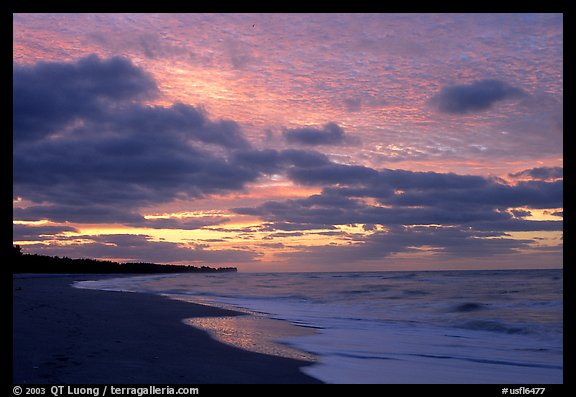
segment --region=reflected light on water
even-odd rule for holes
[[[184,319],[184,323],[206,331],[214,338],[219,341],[239,348],[259,353],[307,361],[315,363],[316,359],[312,354],[294,348],[288,345],[288,338],[311,335],[315,333],[312,329],[293,325],[285,321],[277,320],[259,316],[242,315],[240,316],[211,317]]]

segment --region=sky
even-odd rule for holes
[[[13,14],[13,241],[27,253],[115,260],[196,265],[235,266],[242,271],[368,271],[397,270],[552,268],[563,267],[563,14]]]

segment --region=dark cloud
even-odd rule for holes
[[[371,236],[354,236],[355,244],[348,247],[317,247],[303,248],[301,252],[288,254],[296,258],[300,255],[321,260],[368,260],[425,247],[443,255],[470,255],[479,257],[513,252],[530,244],[533,240],[519,240],[508,236],[504,233],[515,231],[562,230],[562,221],[537,221],[517,218],[529,214],[528,211],[506,210],[513,207],[536,208],[556,208],[562,206],[563,181],[546,182],[542,181],[521,182],[515,185],[509,185],[499,180],[474,176],[398,170],[373,171],[355,179],[351,185],[326,187],[320,194],[301,199],[267,202],[254,208],[236,208],[237,213],[258,216],[270,225],[289,225],[290,230],[309,230],[311,225],[368,225],[363,229],[372,231]],[[322,176],[321,181],[329,184],[330,178]],[[376,225],[382,225],[387,231],[380,231]]]
[[[293,168],[289,170],[288,175],[295,182],[306,185],[319,185],[342,184],[349,184],[364,183],[368,180],[377,176],[378,172],[373,169],[362,166],[346,165],[340,164],[331,163],[311,168]]]
[[[233,163],[246,168],[254,169],[266,174],[280,173],[291,167],[310,169],[330,164],[330,161],[326,155],[314,151],[290,149],[280,151],[272,149],[259,150],[255,149],[250,149],[246,150],[238,150],[233,153]]]
[[[529,182],[521,182],[514,186],[492,182],[481,188],[459,189],[436,189],[432,191],[411,190],[390,198],[389,203],[394,205],[409,206],[423,205],[447,208],[458,210],[463,207],[480,208],[484,207],[493,208],[525,207],[532,208],[557,208],[563,206],[563,181],[550,182],[531,181]]]
[[[75,133],[80,133],[84,136],[96,133],[100,136],[104,133],[111,135],[126,135],[137,143],[143,141],[157,145],[195,143],[210,144],[233,149],[248,148],[250,145],[245,138],[238,124],[232,120],[210,120],[203,109],[180,103],[176,103],[169,107],[145,106],[138,104],[117,109],[109,109],[104,117],[89,119],[90,123],[83,128],[75,129]]]
[[[169,201],[177,197],[194,197],[243,189],[246,183],[257,179],[261,173],[248,163],[230,161],[236,150],[249,150],[250,146],[237,123],[231,120],[211,120],[202,109],[179,103],[168,107],[148,106],[138,102],[156,93],[156,84],[147,74],[123,58],[100,59],[94,55],[71,63],[40,63],[33,66],[14,66],[14,117],[13,178],[14,194],[38,204],[14,214],[22,219],[47,219],[55,221],[135,223],[143,221],[137,210],[141,207]],[[284,157],[298,157],[295,152]]]
[[[497,230],[504,230],[509,232],[518,231],[563,231],[563,222],[554,220],[544,221],[538,221],[514,218],[496,222],[484,221],[477,222],[473,225],[474,230],[484,230],[488,231]]]
[[[339,145],[345,143],[346,139],[344,130],[335,123],[326,123],[322,128],[303,127],[305,128],[286,129],[283,133],[285,139],[288,143],[292,143],[306,145]]]
[[[521,240],[508,237],[504,234],[484,233],[455,228],[448,228],[436,226],[417,227],[392,226],[386,231],[376,232],[358,241],[354,244],[344,245],[333,245],[302,247],[299,251],[286,253],[282,255],[293,260],[305,260],[309,262],[331,265],[346,264],[362,261],[381,260],[395,254],[408,252],[416,252],[424,248],[429,254],[434,253],[436,257],[447,258],[455,257],[460,258],[483,258],[500,255],[517,253],[519,249],[528,247],[532,240]]]
[[[78,232],[74,227],[66,226],[60,226],[42,225],[38,226],[34,225],[17,224],[13,224],[13,241],[35,241],[48,239],[52,239],[54,235],[60,234],[66,232]]]
[[[259,229],[259,231],[274,231],[278,230],[287,231],[292,231],[296,230],[300,231],[304,230],[327,229],[337,229],[333,225],[319,224],[307,224],[305,225],[301,223],[277,222],[273,223],[266,223],[262,225]]]
[[[504,82],[499,80],[480,80],[467,85],[457,85],[445,87],[436,95],[430,101],[440,112],[454,114],[465,114],[489,109],[496,102],[524,95],[523,91]]]
[[[385,169],[380,172],[380,183],[384,183],[396,189],[436,190],[447,189],[460,189],[481,188],[489,184],[488,180],[480,176],[468,175],[460,175],[452,173],[422,172],[399,170]]]
[[[96,203],[88,203],[86,199],[79,198],[77,201],[82,203],[80,205],[72,203],[56,204],[48,204],[36,205],[24,208],[14,208],[13,213],[14,219],[28,221],[48,220],[54,222],[66,222],[73,221],[79,223],[118,223],[122,224],[135,223],[139,223],[144,221],[143,217],[137,213],[131,212],[129,208],[111,206],[103,205]]]
[[[229,218],[217,216],[204,216],[206,217],[172,218],[168,218],[146,219],[142,222],[138,223],[128,224],[131,226],[136,226],[159,229],[172,229],[193,230],[208,226],[219,225],[228,221],[229,221]]]
[[[37,139],[58,132],[80,118],[101,116],[102,109],[110,105],[135,100],[150,98],[156,95],[158,90],[155,82],[147,73],[133,65],[129,60],[119,57],[102,60],[97,55],[92,55],[74,62],[41,62],[31,66],[13,65],[13,123],[15,140],[24,140]]]
[[[241,190],[264,175],[280,174],[301,185],[322,187],[322,193],[299,199],[267,202],[252,208],[236,208],[235,213],[259,216],[266,224],[245,229],[239,238],[254,239],[252,233],[270,232],[268,239],[301,236],[323,230],[349,240],[350,247],[304,247],[301,253],[326,259],[338,255],[339,260],[372,259],[426,247],[444,255],[462,254],[483,256],[511,252],[530,244],[531,240],[516,240],[504,234],[508,231],[562,230],[562,221],[537,221],[525,219],[530,209],[563,207],[562,168],[536,168],[509,175],[519,180],[514,186],[503,181],[479,176],[383,169],[334,163],[328,156],[313,150],[287,149],[254,149],[245,137],[239,125],[231,119],[212,120],[202,108],[179,103],[164,107],[147,105],[143,102],[157,94],[156,84],[150,76],[124,58],[101,59],[92,55],[74,62],[48,63],[14,67],[13,194],[31,203],[27,208],[14,208],[14,219],[31,221],[45,219],[55,222],[100,223],[122,224],[134,227],[192,229],[218,225],[228,220],[223,217],[144,219],[141,209],[176,199],[191,199]],[[245,249],[215,250],[203,245],[168,243],[143,235],[109,235],[68,238],[69,246],[34,246],[39,250],[55,255],[125,258],[137,261],[182,262],[246,262],[258,260],[258,253]],[[522,94],[520,90],[494,80],[485,80],[466,86],[447,87],[434,99],[442,112],[464,113],[489,108],[494,102]],[[329,123],[320,128],[296,128],[283,131],[286,142],[304,145],[339,145],[352,142],[337,124]],[[15,238],[25,241],[41,240],[47,234],[66,240],[60,233],[76,230],[65,227],[33,227],[14,225]],[[342,233],[334,225],[363,225],[369,236]]]
[[[259,175],[256,171],[230,163],[224,158],[213,154],[206,150],[196,149],[167,136],[162,144],[139,140],[135,137],[124,136],[120,138],[75,140],[66,142],[50,142],[14,148],[14,194],[36,202],[51,202],[73,206],[89,206],[78,210],[88,212],[99,206],[115,206],[133,210],[140,206],[169,201],[179,195],[198,197],[207,194],[243,189],[245,183],[256,179]]]
[[[252,251],[243,249],[230,249],[220,250],[210,249],[205,245],[189,245],[163,241],[155,241],[148,235],[120,234],[111,235],[85,236],[74,236],[73,240],[82,239],[82,243],[70,241],[65,245],[58,246],[30,245],[25,246],[27,250],[32,249],[36,252],[41,254],[74,257],[86,257],[106,259],[116,259],[121,257],[123,261],[132,262],[140,262],[202,264],[229,264],[251,262],[257,260],[258,254]]]
[[[304,199],[281,202],[269,202],[255,208],[239,208],[234,210],[239,213],[259,216],[269,222],[289,222],[295,224],[321,224],[334,225],[357,224],[378,224],[386,226],[394,225],[433,224],[454,225],[465,224],[474,226],[474,222],[486,220],[502,221],[510,218],[510,214],[495,211],[472,208],[465,210],[452,210],[448,208],[425,206],[375,206],[366,204],[361,200],[323,194]]]
[[[517,218],[523,218],[531,215],[531,212],[529,211],[524,210],[520,209],[516,209],[509,211]]]
[[[233,163],[266,174],[281,173],[286,173],[290,179],[300,184],[307,185],[356,184],[377,176],[378,172],[368,167],[333,163],[326,155],[315,151],[290,149],[284,150],[257,150],[249,149],[234,152]]]
[[[326,187],[323,193],[333,195],[340,195],[348,197],[365,197],[376,198],[383,204],[388,205],[410,207],[429,207],[460,211],[470,208],[502,208],[526,206],[528,208],[557,208],[563,205],[563,180],[545,181],[522,181],[514,185],[509,185],[503,181],[492,178],[469,175],[459,175],[452,173],[420,172],[384,169],[364,179],[360,178],[356,180],[357,186]]]
[[[535,168],[529,169],[514,173],[509,174],[510,177],[515,178],[530,178],[538,180],[561,179],[563,178],[563,167],[537,167]]]
[[[332,177],[336,172],[323,173],[324,167],[318,167],[309,170],[313,174],[308,178],[327,184],[331,182],[356,184],[356,186],[335,186],[324,188],[322,193],[304,199],[288,200],[283,202],[271,201],[254,208],[237,208],[238,213],[257,215],[270,222],[281,222],[323,224],[379,224],[383,225],[398,224],[471,224],[481,221],[509,221],[513,215],[503,210],[515,207],[538,208],[557,208],[563,205],[563,181],[546,182],[540,181],[521,182],[515,185],[510,185],[484,177],[430,172],[416,172],[400,170],[383,170],[379,172],[368,168],[352,168],[337,179]],[[377,199],[379,205],[369,205],[364,202],[368,198]],[[320,169],[319,177],[313,173]]]

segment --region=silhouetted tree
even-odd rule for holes
[[[235,272],[238,270],[234,267],[218,268],[214,268],[206,266],[198,267],[186,265],[165,265],[150,263],[122,263],[83,258],[79,259],[73,259],[66,257],[55,257],[33,254],[23,254],[20,245],[15,245],[12,250],[12,257],[11,264],[14,273],[98,273],[102,274],[111,273],[177,273],[200,272]]]
[[[13,256],[17,257],[22,255],[22,249],[20,245],[14,245],[12,251],[12,256]]]

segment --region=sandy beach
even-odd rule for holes
[[[13,380],[14,384],[37,383],[74,384],[256,384],[321,383],[316,379],[302,373],[299,368],[310,363],[247,351],[215,341],[206,332],[182,323],[184,318],[241,315],[236,312],[202,305],[176,301],[155,295],[79,289],[71,287],[71,283],[78,280],[93,280],[103,276],[15,275],[13,281]]]

